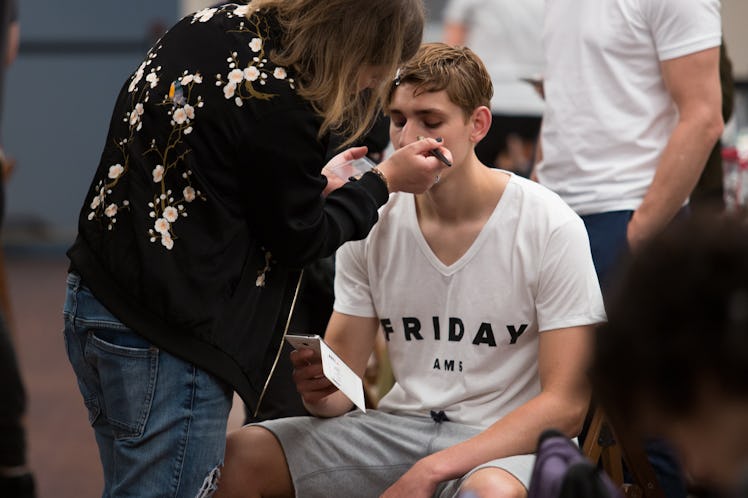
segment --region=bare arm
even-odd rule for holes
[[[314,415],[321,417],[333,417],[341,415],[350,410],[353,404],[342,392],[338,391],[330,381],[323,376],[320,356],[310,350],[300,350],[292,353],[292,362],[294,366],[293,378],[307,410]],[[379,323],[377,318],[359,317],[333,312],[325,334],[325,341],[336,354],[359,376],[363,376],[369,358],[374,349]]]
[[[8,37],[7,42],[7,50],[5,56],[5,65],[10,66],[14,61],[18,53],[20,38],[20,25],[18,21],[14,21],[9,24],[7,34]]]
[[[539,163],[543,160],[542,135],[542,120],[540,130],[537,139],[535,149],[535,156],[530,175],[530,179],[538,183],[537,171],[537,167]]]
[[[628,228],[628,241],[634,251],[643,242],[663,229],[673,218],[691,193],[701,174],[709,154],[723,130],[723,122],[721,114],[721,90],[719,78],[719,46],[699,52],[662,62],[661,66],[664,82],[678,109],[679,121],[671,136],[659,162],[656,173],[640,207],[635,211]]]
[[[443,35],[444,43],[453,46],[462,46],[465,42],[467,34],[467,29],[465,25],[461,23],[447,22],[444,26]]]
[[[552,330],[541,333],[539,343],[539,373],[541,384],[541,393],[509,414],[497,421],[480,434],[464,442],[428,456],[421,460],[392,487],[385,496],[408,496],[412,485],[421,490],[426,482],[434,489],[439,482],[460,477],[476,466],[491,460],[508,456],[531,453],[535,451],[539,435],[547,428],[556,428],[570,437],[577,435],[582,425],[589,403],[589,390],[586,379],[586,374],[592,339],[592,326]]]

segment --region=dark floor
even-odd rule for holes
[[[35,256],[6,255],[6,269],[13,311],[13,334],[29,401],[27,420],[30,465],[36,475],[39,498],[83,498],[101,496],[102,478],[93,434],[87,423],[87,415],[78,391],[74,375],[67,361],[62,333],[62,309],[67,261],[62,254]]]
[[[34,255],[9,253],[5,255],[7,277],[12,303],[15,341],[29,400],[27,419],[30,464],[36,476],[38,489],[38,498],[93,498],[101,496],[102,476],[93,434],[87,422],[87,415],[81,400],[74,375],[67,361],[62,333],[62,309],[67,261],[62,253]],[[229,427],[236,427],[241,417],[240,410],[234,409]]]

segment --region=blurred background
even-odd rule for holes
[[[199,0],[97,0],[20,0],[21,41],[18,58],[8,71],[5,89],[2,142],[7,154],[17,162],[15,170],[7,185],[7,207],[2,239],[9,292],[12,305],[12,329],[29,398],[28,424],[30,457],[41,498],[83,498],[100,496],[101,477],[92,431],[87,427],[86,415],[63,349],[61,312],[66,264],[64,252],[75,236],[77,216],[103,145],[115,97],[126,78],[138,65],[151,44],[180,17],[214,2]],[[748,126],[748,2],[744,0],[722,0],[724,33],[736,80],[736,110],[726,130],[726,140],[734,140],[737,130]],[[426,41],[441,40],[442,11],[447,0],[426,0],[429,19]],[[237,412],[231,423],[237,425],[242,417]]]

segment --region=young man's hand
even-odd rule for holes
[[[429,498],[433,496],[440,481],[428,464],[426,458],[419,461],[382,494],[380,498]]]
[[[315,405],[338,389],[324,376],[321,359],[320,355],[311,349],[303,348],[291,352],[291,360],[293,367],[293,379],[296,385],[297,390],[301,396],[305,404]]]

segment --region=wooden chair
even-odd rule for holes
[[[623,491],[626,498],[665,498],[665,494],[659,485],[652,467],[647,458],[642,442],[629,434],[614,431],[611,424],[601,408],[597,407],[594,411],[582,451],[594,463],[601,463],[602,468]],[[624,483],[623,465],[624,463],[634,483]]]

